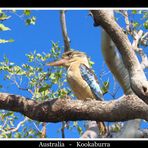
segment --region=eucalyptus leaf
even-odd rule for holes
[[[4,43],[13,42],[15,41],[12,39],[7,40],[3,39],[0,39],[0,44]]]
[[[5,26],[4,24],[0,24],[0,31],[5,31],[12,30],[10,28]]]

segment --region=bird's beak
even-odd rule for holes
[[[61,59],[59,60],[54,62],[48,63],[47,62],[47,66],[65,66],[63,65],[69,61],[66,59]]]

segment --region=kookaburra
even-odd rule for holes
[[[85,53],[77,51],[71,50],[72,51],[65,52],[60,60],[46,64],[49,66],[62,66],[66,67],[67,71],[67,80],[74,94],[77,98],[77,99],[82,100],[96,99],[102,101],[102,92],[99,85],[98,81],[95,75],[91,69],[90,68],[89,62],[87,57]],[[98,122],[98,124],[99,130],[102,135],[106,133],[106,128],[104,123],[102,122]]]

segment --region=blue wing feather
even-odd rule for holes
[[[80,64],[80,68],[79,66],[81,74],[81,75],[83,79],[87,82],[91,89],[97,100],[103,100],[103,94],[99,85],[99,83],[96,76],[95,75],[92,70],[85,65],[84,64]]]

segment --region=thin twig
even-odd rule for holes
[[[16,127],[17,128],[12,128],[11,130],[5,131],[4,130],[1,132],[4,132],[4,134],[10,134],[14,132],[18,131],[18,130],[21,126],[23,124],[28,120],[28,117],[24,117],[26,118],[22,121],[20,122],[19,123]]]
[[[144,69],[148,67],[148,58],[146,54],[144,53],[143,49],[138,47],[138,45],[142,37],[143,33],[143,31],[141,30],[139,31],[135,34],[135,35],[132,45],[134,50],[140,54],[138,55],[140,55],[142,60],[141,65],[142,69]]]
[[[15,78],[13,81],[18,88],[19,89],[21,90],[30,92],[32,95],[34,94],[32,90],[28,88],[24,88],[20,87],[20,86],[16,80]]]
[[[126,29],[129,33],[130,31],[130,23],[127,11],[125,10],[120,10],[121,13],[124,17],[126,25]]]
[[[144,33],[145,34],[141,37],[140,41],[141,45],[146,46],[148,46],[148,32]]]
[[[46,123],[44,121],[42,125],[43,126],[42,131],[41,138],[45,138],[46,136]]]
[[[62,125],[61,131],[62,135],[62,138],[65,138],[65,122],[63,120]]]
[[[3,126],[2,125],[2,129],[7,125],[7,121],[8,121],[6,117],[6,121],[5,119]]]
[[[148,39],[147,38],[148,33],[146,32],[143,36],[143,31],[141,30],[140,29],[137,33],[136,31],[131,29],[130,24],[131,26],[131,22],[129,20],[128,13],[125,9],[124,11],[120,11],[123,16],[124,16],[126,25],[126,30],[129,31],[127,32],[131,34],[133,38],[133,42],[132,45],[134,50],[141,56],[142,60],[141,65],[142,69],[144,69],[148,67],[148,58],[146,54],[144,52],[142,48],[138,48],[139,44],[140,43],[146,45]]]
[[[41,133],[41,131],[37,126],[35,122],[33,122],[34,125],[38,132]]]

